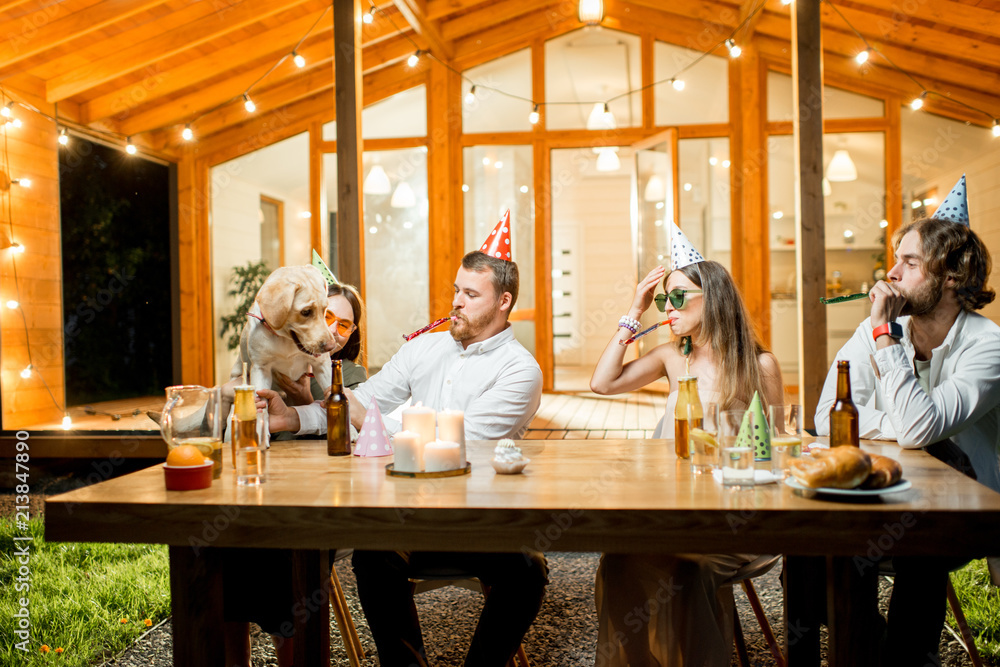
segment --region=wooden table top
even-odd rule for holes
[[[470,476],[432,479],[389,478],[384,471],[391,458],[328,457],[322,440],[275,442],[270,452],[270,479],[260,487],[237,487],[228,451],[223,476],[208,489],[182,492],[166,491],[159,465],[51,498],[46,503],[46,539],[55,541],[144,542],[175,545],[248,546],[309,549],[340,547],[379,549],[518,551],[725,552],[849,555],[891,550],[895,553],[986,555],[1000,529],[1000,495],[960,474],[921,451],[903,450],[893,443],[864,443],[864,449],[898,459],[913,487],[907,492],[870,498],[807,498],[784,485],[771,484],[738,491],[725,489],[708,475],[692,475],[689,462],[676,459],[671,440],[522,441],[517,444],[531,461],[523,475],[497,475],[489,464],[494,443],[469,442]]]

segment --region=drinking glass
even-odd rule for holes
[[[696,474],[710,473],[714,469],[719,467],[719,450],[718,446],[719,420],[719,407],[717,403],[708,403],[702,411],[701,426],[691,428],[689,432],[689,450],[692,455],[692,471]],[[695,414],[696,406],[688,405],[688,416],[689,424],[698,423]]]
[[[736,488],[754,485],[754,447],[748,442],[738,443],[738,438],[746,412],[742,410],[721,411],[719,423],[719,437],[721,456],[722,482],[724,486]]]
[[[238,486],[259,485],[265,481],[267,451],[266,447],[241,447],[236,450],[236,473]]]
[[[793,404],[791,405],[773,405],[769,407],[769,415],[772,461],[771,469],[773,474],[782,480],[789,475],[791,460],[800,456],[803,434],[803,421],[804,417],[801,405]]]
[[[168,452],[181,445],[193,445],[207,458],[213,461],[213,479],[217,479],[221,476],[222,462],[222,424],[220,416],[221,396],[219,387],[205,387],[193,385],[178,385],[166,388],[166,401],[162,411],[161,426],[161,433],[168,446]]]

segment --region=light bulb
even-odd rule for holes
[[[128,137],[125,149],[129,155],[135,155],[137,151],[136,147],[132,144],[131,137]]]
[[[919,97],[915,98],[910,104],[911,109],[915,111],[921,109],[924,103],[924,99],[927,93],[926,91],[921,93]]]
[[[497,169],[502,169],[503,167],[503,162],[498,160],[494,162],[494,167]]]
[[[12,126],[16,128],[21,128],[22,126],[22,121],[18,118],[14,118],[11,122]]]
[[[685,82],[681,79],[672,79],[672,85],[675,90],[680,91],[684,90],[685,86]]]
[[[30,363],[28,366],[23,369],[20,373],[20,377],[24,379],[30,378],[32,373],[32,367]]]
[[[19,305],[18,301],[11,299],[13,300],[8,300],[5,305],[10,309],[12,310],[17,309]]]
[[[374,14],[376,10],[373,5],[368,13],[363,14],[362,19],[363,23],[367,24],[371,24],[374,19]]]
[[[710,157],[709,160],[709,164],[713,166],[717,165],[718,163],[718,158],[714,157]]]
[[[741,55],[742,51],[741,47],[735,43],[732,38],[726,40],[726,45],[729,51],[730,58],[737,58]]]
[[[407,59],[407,65],[412,68],[418,64],[420,56],[420,50],[418,50]]]
[[[244,93],[243,96],[245,109],[252,114],[256,110],[256,106],[252,100],[249,96],[248,93]]]
[[[1000,137],[1000,120],[994,120],[994,123],[992,127],[992,135],[995,137]]]
[[[795,0],[779,0],[781,1],[781,5],[786,6],[790,5]]]
[[[25,249],[24,245],[16,242],[13,242],[10,247],[11,251],[21,254],[25,253]]]
[[[858,65],[862,65],[866,63],[869,59],[870,55],[870,51],[867,49],[860,52],[855,56],[855,60]]]
[[[879,227],[883,229],[887,228],[888,226],[888,222],[885,218],[879,222]]]
[[[534,105],[533,109],[528,118],[530,124],[534,125],[539,122],[539,110],[538,112],[539,107],[538,105]]]
[[[466,94],[464,100],[467,105],[473,105],[476,101],[476,86],[472,85],[470,89]]]
[[[21,178],[17,179],[13,179],[11,182],[14,184],[17,184],[25,188],[30,188],[32,184],[32,180],[29,178]]]
[[[63,146],[68,145],[69,141],[69,137],[67,133],[65,128],[61,128],[58,139],[58,143]]]
[[[63,417],[62,423],[62,428],[65,430],[71,430],[73,425],[72,420],[68,414]]]
[[[469,192],[469,188],[470,189],[468,184],[463,184],[461,187],[462,191],[465,192]]]
[[[9,102],[0,109],[0,116],[6,118],[10,118],[14,101]]]
[[[187,124],[182,131],[182,138],[187,141],[191,141],[193,138],[193,132],[189,124]]]
[[[296,52],[293,51],[293,61],[298,68],[304,68],[306,64],[306,61],[304,57]]]

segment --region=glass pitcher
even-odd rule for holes
[[[195,385],[180,385],[166,388],[166,402],[163,409],[161,423],[161,433],[168,446],[168,451],[182,444],[193,445],[214,462],[213,477],[220,478],[222,466],[221,394],[219,386],[208,388]]]

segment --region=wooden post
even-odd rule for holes
[[[903,200],[901,130],[901,107],[902,101],[894,97],[889,97],[886,101],[886,115],[888,126],[885,132],[885,179],[886,187],[885,218],[888,224],[885,230],[885,242],[886,262],[884,267],[887,272],[894,265],[894,255],[891,240],[895,231],[903,226]]]
[[[543,104],[539,109],[540,118],[533,131],[533,188],[535,207],[535,324],[536,346],[535,355],[543,374],[543,391],[554,390],[554,357],[552,317],[552,275],[551,215],[552,209],[550,167],[550,147],[543,136],[546,125],[546,108]],[[539,103],[545,99],[545,57],[543,40],[536,40],[532,46],[532,99]]]
[[[356,286],[365,296],[363,237],[363,170],[361,157],[362,141],[361,125],[362,109],[361,15],[362,11],[361,0],[334,2],[334,53],[336,125],[338,185],[338,211],[339,279]]]
[[[433,58],[430,62],[427,100],[429,221],[429,280],[430,318],[435,319],[447,314],[451,309],[454,279],[463,254],[464,238],[461,191],[457,184],[463,183],[459,136],[462,119],[460,76]]]
[[[309,136],[310,142],[309,157],[310,173],[309,171],[310,233],[311,247],[317,251],[331,266],[335,265],[334,258],[328,256],[328,249],[322,234],[322,222],[329,216],[324,205],[325,199],[323,191],[324,184],[323,155],[320,145],[323,141],[322,134],[322,123],[318,120],[310,123]]]
[[[796,175],[796,212],[798,224],[796,232],[797,291],[800,316],[798,325],[800,402],[805,412],[807,428],[813,428],[813,418],[827,370],[827,342],[826,311],[819,299],[825,295],[825,226],[822,188],[823,168],[823,121],[822,104],[823,82],[820,0],[800,0],[792,5],[793,89],[796,111],[793,123]]]

